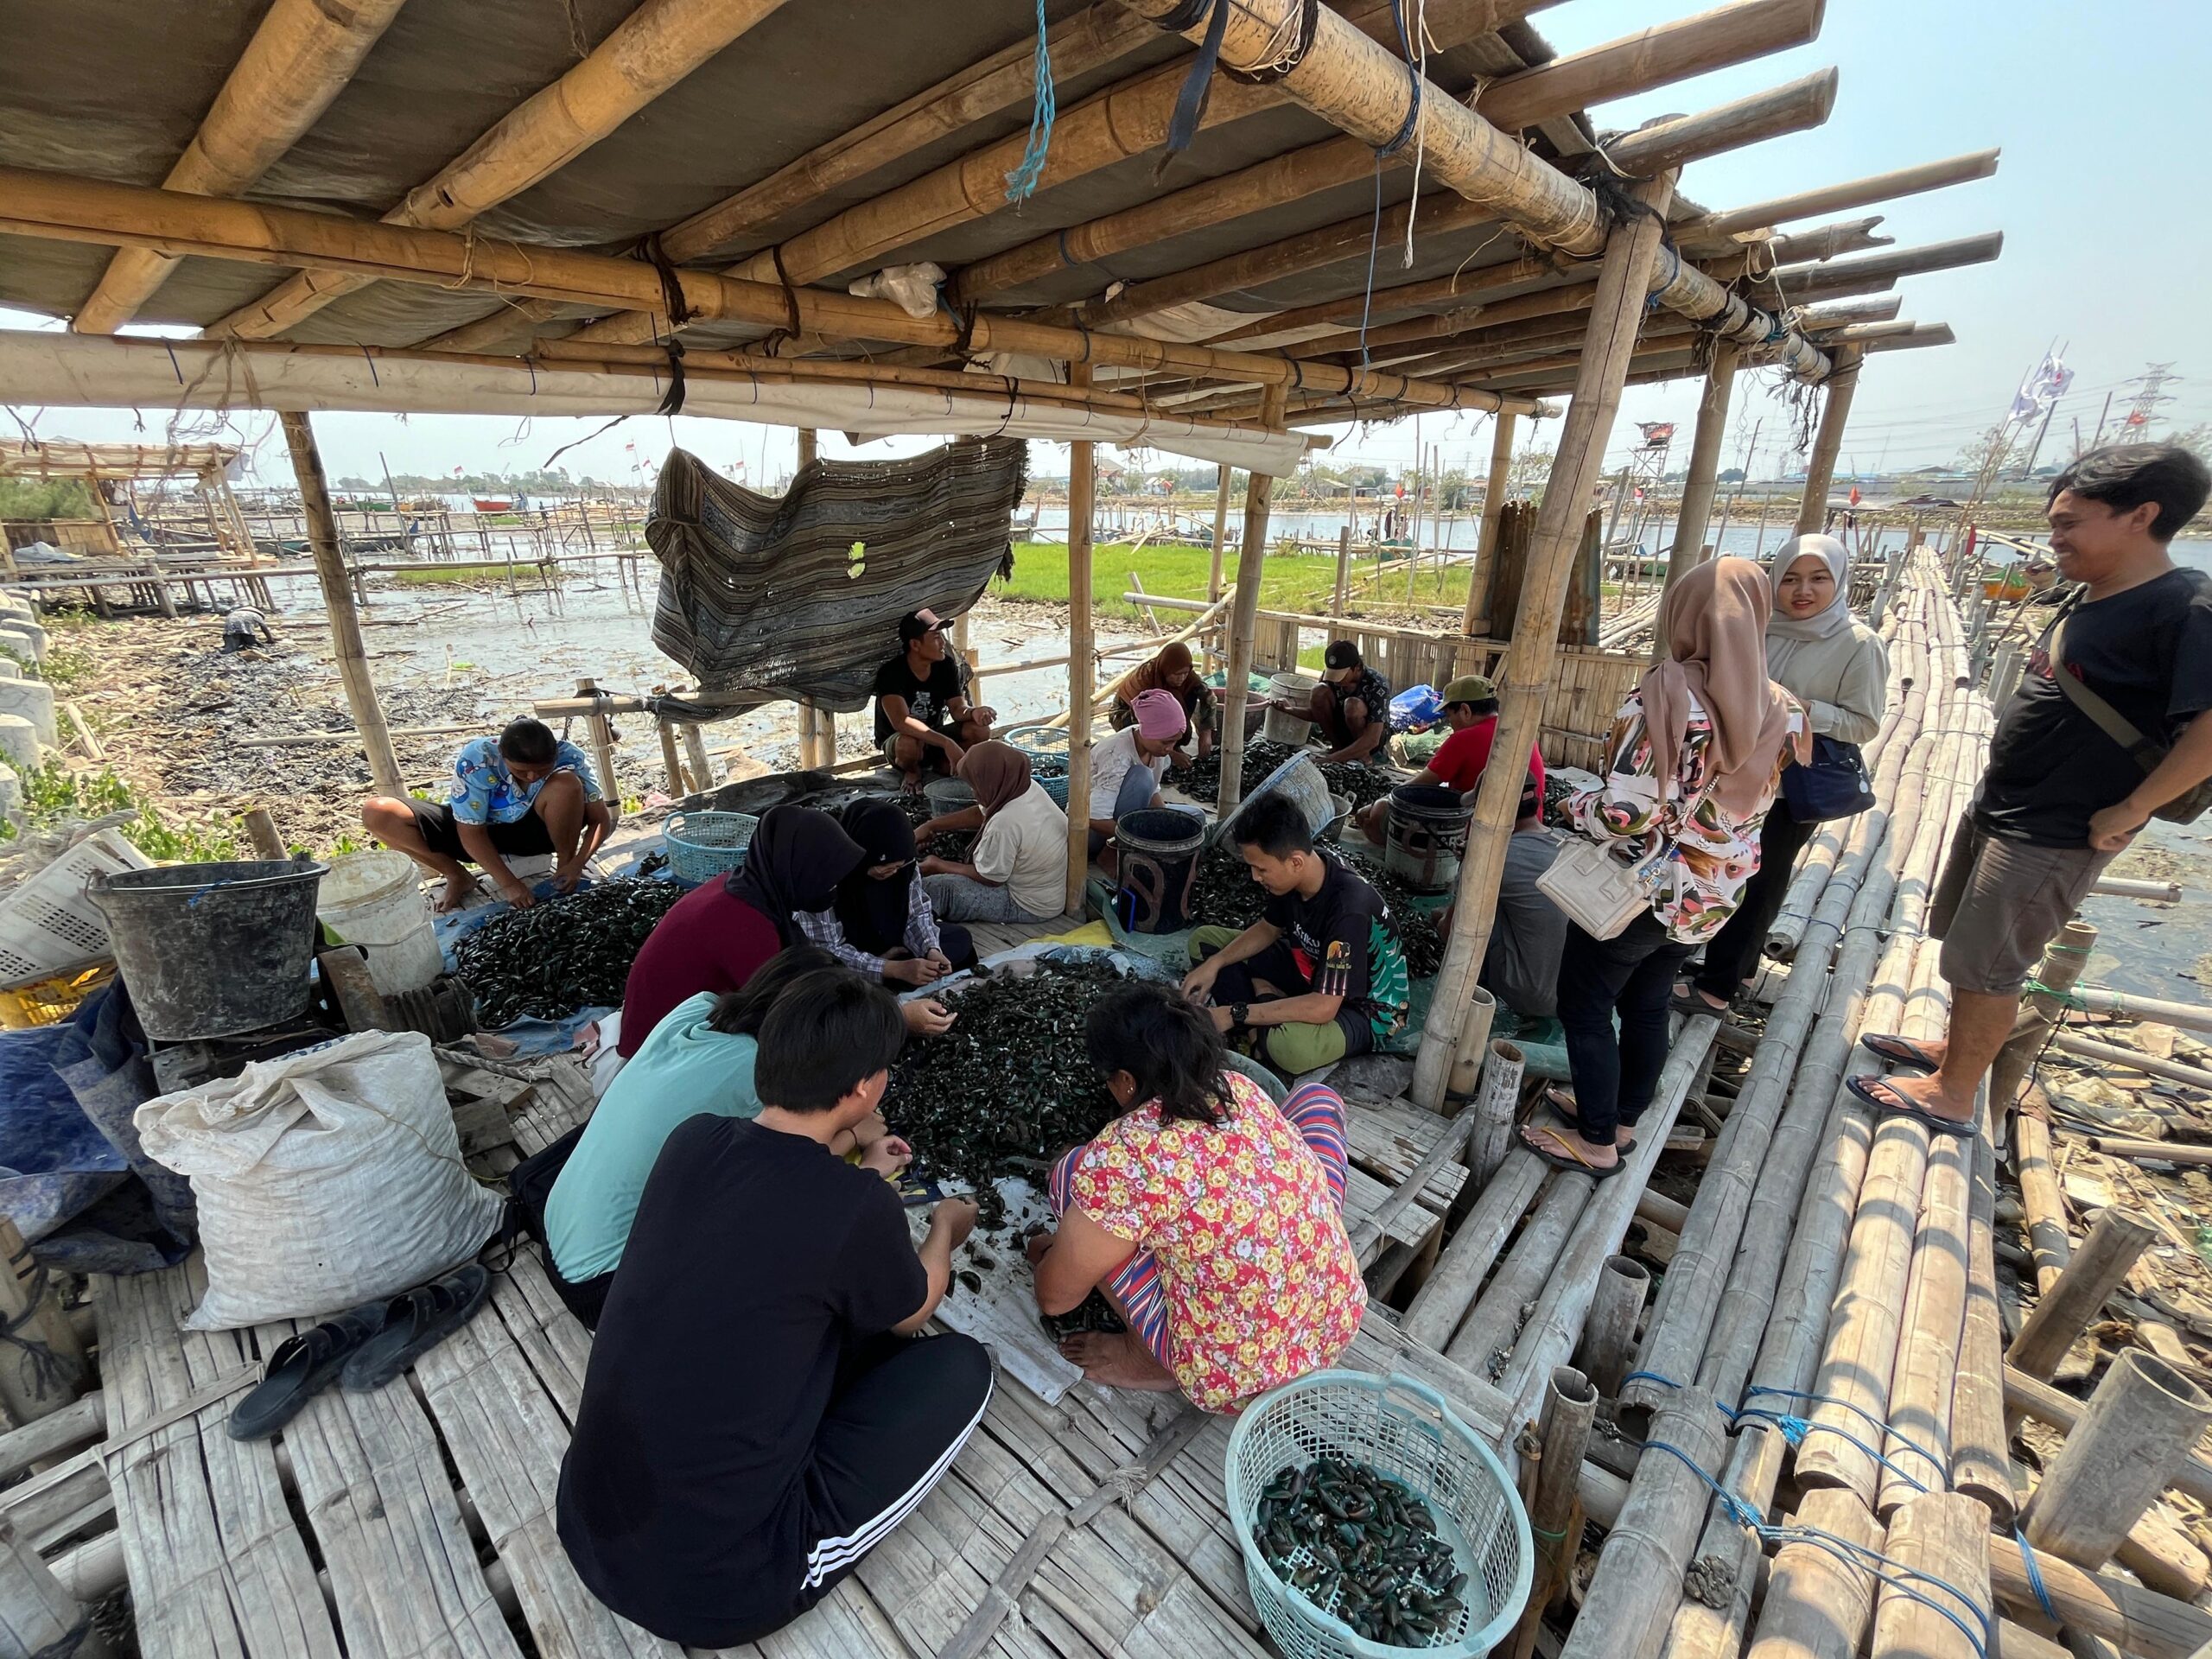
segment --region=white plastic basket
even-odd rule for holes
[[[1230,1433],[1226,1471],[1227,1507],[1243,1552],[1249,1592],[1269,1635],[1287,1659],[1395,1659],[1414,1651],[1446,1659],[1478,1659],[1504,1637],[1517,1619],[1530,1592],[1534,1560],[1532,1534],[1520,1499],[1497,1458],[1437,1392],[1408,1376],[1325,1370],[1263,1395],[1241,1414]],[[1263,1487],[1284,1467],[1302,1467],[1324,1454],[1360,1463],[1403,1484],[1429,1505],[1440,1536],[1452,1547],[1456,1572],[1466,1574],[1462,1611],[1421,1649],[1370,1642],[1270,1569],[1252,1530]]]
[[[12,986],[101,959],[111,953],[106,920],[86,894],[86,884],[92,876],[150,868],[152,863],[113,830],[97,831],[0,898],[0,985]]]

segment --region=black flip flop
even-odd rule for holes
[[[344,1366],[342,1384],[348,1391],[365,1392],[378,1389],[399,1376],[416,1358],[472,1319],[487,1298],[491,1275],[483,1266],[472,1262],[438,1280],[396,1296],[386,1306],[384,1329],[354,1352]]]
[[[296,1416],[312,1395],[333,1382],[357,1352],[383,1330],[386,1307],[379,1302],[350,1310],[285,1340],[268,1357],[263,1380],[238,1403],[226,1425],[230,1437],[241,1441],[268,1438]]]
[[[1932,1132],[1949,1135],[1963,1139],[1974,1139],[1980,1134],[1978,1120],[1956,1120],[1919,1107],[1900,1094],[1886,1079],[1872,1077],[1851,1077],[1846,1085],[1855,1096],[1879,1114],[1906,1116],[1922,1123]],[[1877,1090],[1887,1090],[1887,1097],[1876,1094]]]
[[[1870,1033],[1861,1034],[1859,1044],[1877,1058],[1892,1065],[1911,1066],[1931,1073],[1939,1070],[1939,1063],[1916,1040],[1895,1034]]]
[[[1670,1007],[1673,1012],[1687,1016],[1712,1018],[1728,1023],[1734,1010],[1733,1000],[1720,1008],[1713,1007],[1695,989],[1677,986],[1670,995]]]
[[[1625,1156],[1619,1156],[1611,1166],[1596,1166],[1575,1154],[1567,1138],[1546,1126],[1532,1126],[1538,1132],[1551,1135],[1567,1151],[1552,1152],[1529,1142],[1525,1131],[1520,1138],[1520,1143],[1545,1163],[1563,1172],[1587,1175],[1598,1183],[1619,1174],[1626,1167]]]
[[[1563,1090],[1554,1085],[1545,1090],[1545,1102],[1552,1112],[1580,1136],[1580,1126],[1577,1103]],[[1632,1135],[1625,1143],[1616,1142],[1616,1150],[1624,1158],[1637,1150],[1637,1138]]]

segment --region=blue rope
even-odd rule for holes
[[[1746,1389],[1742,1398],[1747,1402],[1758,1395],[1798,1400],[1818,1405],[1832,1406],[1851,1412],[1920,1457],[1937,1470],[1946,1470],[1945,1460],[1861,1408],[1846,1400],[1812,1392],[1756,1384]]]
[[[2014,1541],[2019,1548],[2031,1588],[2045,1616],[2056,1625],[2064,1623],[2048,1592],[2033,1550],[2024,1534],[2015,1531]]]
[[[1622,1382],[1624,1389],[1628,1383],[1638,1381],[1649,1381],[1655,1382],[1670,1389],[1680,1389],[1683,1385],[1677,1381],[1656,1372],[1648,1370],[1635,1370],[1626,1376]]]
[[[1746,1419],[1770,1421],[1777,1427],[1792,1446],[1801,1446],[1809,1432],[1827,1432],[1840,1437],[1919,1492],[1925,1493],[1931,1489],[1874,1447],[1851,1433],[1831,1425],[1814,1423],[1804,1418],[1748,1408],[1732,1414],[1723,1405],[1719,1408],[1738,1423]]]
[[[1879,1551],[1813,1527],[1770,1525],[1681,1447],[1656,1440],[1645,1442],[1645,1450],[1662,1452],[1676,1459],[1704,1484],[1732,1520],[1766,1544],[1804,1543],[1826,1549],[1884,1584],[1946,1618],[1961,1631],[1980,1659],[1987,1659],[1994,1639],[1992,1621],[1960,1587],[1939,1576],[1893,1560]],[[1979,1634],[1952,1608],[1915,1587],[1913,1580],[1935,1586],[1979,1614],[1983,1626]],[[2041,1593],[2039,1574],[2033,1579]]]
[[[1056,98],[1049,53],[1045,0],[1036,0],[1037,39],[1034,60],[1034,104],[1027,146],[1020,164],[1006,175],[1006,200],[1017,203],[1026,200],[1037,188],[1046,165],[1056,112]]]

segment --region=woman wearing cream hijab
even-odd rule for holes
[[[1768,677],[1765,633],[1772,601],[1767,579],[1755,563],[1724,556],[1693,569],[1665,596],[1658,623],[1667,655],[1649,669],[1618,712],[1607,744],[1604,784],[1570,798],[1566,809],[1573,828],[1634,861],[1663,849],[1649,910],[1613,938],[1601,941],[1570,925],[1560,977],[1559,1002],[1573,1087],[1550,1096],[1565,1127],[1529,1124],[1522,1138],[1547,1163],[1605,1179],[1636,1144],[1630,1130],[1651,1101],[1667,1051],[1669,995],[1677,968],[1727,922],[1760,861],[1758,837],[1783,765],[1805,739],[1803,711]]]

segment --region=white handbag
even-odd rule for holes
[[[1649,910],[1649,895],[1643,877],[1654,861],[1665,858],[1669,845],[1632,865],[1614,855],[1610,848],[1578,837],[1560,851],[1537,880],[1537,887],[1579,928],[1595,940],[1610,940],[1625,931],[1638,917]]]
[[[1617,856],[1612,848],[1577,836],[1538,878],[1537,887],[1576,925],[1595,940],[1611,940],[1651,908],[1655,893],[1680,836],[1662,838],[1656,849],[1631,863]],[[1688,823],[1709,791],[1701,791],[1684,805],[1677,823]]]

